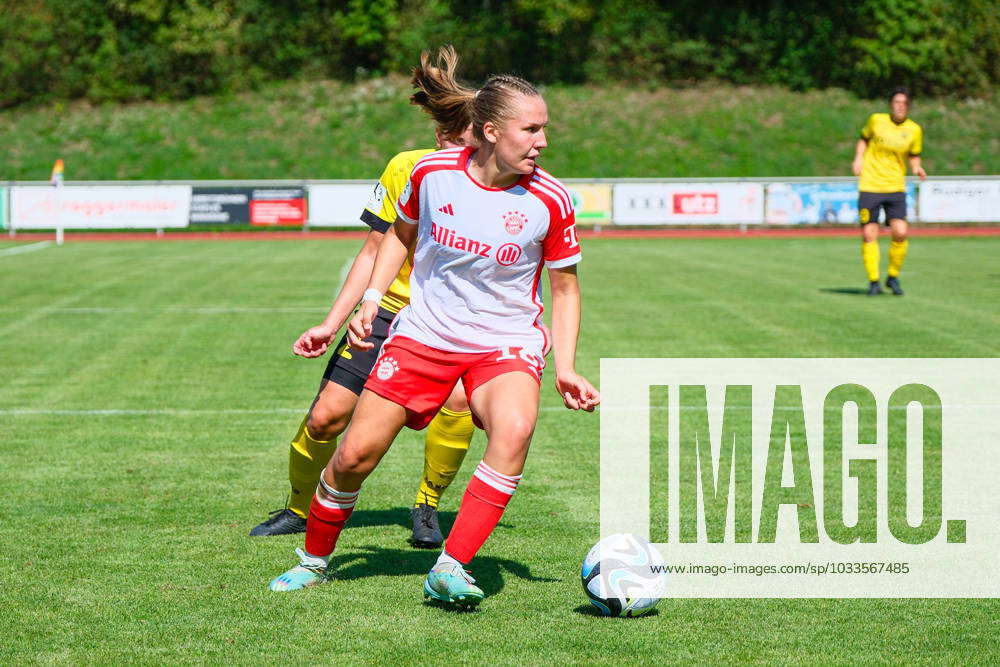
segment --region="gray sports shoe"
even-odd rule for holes
[[[301,533],[306,532],[306,519],[299,516],[288,508],[280,509],[270,513],[270,517],[252,529],[249,534],[251,536],[270,536]]]
[[[419,504],[411,508],[412,534],[409,540],[410,544],[417,548],[435,549],[440,548],[444,540],[443,535],[439,527],[437,509],[426,504]]]

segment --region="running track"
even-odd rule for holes
[[[283,231],[198,232],[194,231],[171,232],[158,235],[154,232],[65,232],[66,242],[91,241],[134,241],[243,240],[339,240],[362,239],[367,235],[367,231],[296,231]],[[776,238],[855,237],[859,234],[857,227],[851,225],[844,228],[773,228],[740,230],[735,228],[715,229],[621,229],[581,230],[581,236],[589,238]],[[919,237],[990,236],[1000,235],[1000,226],[954,227],[930,227],[910,226],[910,235]],[[55,239],[54,233],[37,234],[28,233],[12,237],[0,237],[0,241],[22,241],[27,242],[50,241]]]

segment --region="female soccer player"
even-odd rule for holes
[[[883,293],[879,283],[878,217],[880,209],[884,208],[886,225],[890,227],[892,238],[889,251],[889,263],[886,287],[896,295],[904,295],[898,279],[908,248],[905,189],[906,158],[913,173],[922,180],[927,177],[921,163],[922,127],[907,117],[912,97],[906,88],[896,88],[890,96],[890,113],[877,113],[870,116],[856,145],[856,154],[852,165],[855,176],[859,176],[859,217],[862,228],[862,257],[869,281],[868,296]]]
[[[391,321],[409,299],[409,262],[405,263],[380,301],[371,336],[374,346],[366,351],[347,349],[347,336],[343,337],[326,368],[319,390],[308,413],[291,442],[289,454],[289,479],[291,491],[286,508],[277,511],[250,532],[250,536],[268,536],[304,532],[310,503],[322,472],[337,446],[337,439],[349,422],[364,384],[375,362]],[[384,234],[396,220],[395,202],[408,180],[414,163],[433,149],[400,152],[388,163],[361,218],[370,228],[366,241],[356,257],[340,292],[322,323],[305,331],[293,345],[293,353],[306,358],[319,357],[326,352],[334,336],[355,308],[370,277],[378,247]],[[462,387],[458,387],[427,428],[423,475],[411,513],[412,526],[411,545],[438,549],[443,541],[437,518],[438,502],[460,468],[474,432],[471,415]],[[462,147],[471,141],[471,119],[465,105],[440,109],[429,105],[426,94],[413,96],[413,103],[424,108],[436,121],[437,148]],[[446,78],[453,81],[459,58],[450,46],[439,50],[436,67],[425,53],[421,66],[429,72],[441,68]],[[465,88],[465,95],[475,93]]]
[[[439,100],[469,105],[478,146],[438,151],[420,159],[398,201],[399,221],[384,237],[361,308],[348,326],[351,347],[366,350],[382,294],[413,247],[410,305],[399,313],[363,392],[349,430],[322,477],[310,510],[304,551],[299,550],[300,564],[271,581],[271,590],[293,590],[325,582],[329,559],[341,530],[352,513],[362,485],[404,425],[421,429],[461,379],[475,418],[488,434],[486,452],[468,486],[446,545],[424,582],[424,596],[464,606],[476,606],[484,595],[464,569],[492,533],[520,480],[537,416],[545,334],[535,324],[542,307],[538,298],[542,268],[548,268],[552,296],[556,386],[567,408],[592,411],[600,401],[598,391],[574,369],[580,318],[580,295],[575,266],[581,257],[571,200],[563,186],[535,164],[546,144],[547,106],[534,86],[515,76],[494,76],[473,96],[464,95],[448,78],[418,67],[414,79],[441,93]]]

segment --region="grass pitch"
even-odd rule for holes
[[[77,103],[0,110],[0,180],[48,180],[54,158],[64,158],[67,180],[150,179],[261,179],[376,178],[392,155],[405,148],[429,147],[433,137],[428,117],[406,101],[412,92],[404,77],[389,77],[352,84],[330,81],[291,81],[231,96],[203,97],[185,101],[93,106]],[[842,90],[795,92],[780,88],[712,84],[683,89],[612,84],[602,86],[558,85],[544,89],[551,120],[542,164],[558,177],[726,177],[849,176],[858,134],[871,113],[887,111],[885,100],[861,100]],[[1000,98],[981,100],[919,99],[911,112],[924,131],[924,165],[930,175],[1000,174]]]
[[[359,241],[79,243],[0,257],[5,297],[0,308],[0,492],[6,500],[0,510],[0,663],[212,662],[249,663],[607,663],[686,661],[691,662],[995,662],[1000,606],[993,600],[663,600],[654,616],[630,620],[601,618],[591,611],[578,581],[578,567],[598,531],[598,416],[563,411],[547,376],[541,414],[523,486],[472,569],[488,595],[478,614],[459,614],[421,603],[420,585],[434,555],[407,547],[408,517],[422,456],[422,434],[405,431],[368,483],[334,558],[339,579],[326,587],[293,594],[269,593],[266,582],[292,564],[300,536],[251,540],[246,532],[285,499],[287,444],[313,395],[325,362],[293,358],[290,342],[325,313],[342,267],[358,249]],[[588,240],[581,269],[585,310],[578,365],[595,382],[600,357],[887,356],[1000,356],[1000,275],[996,266],[1000,238],[914,238],[903,276],[907,297],[865,298],[857,239]],[[443,518],[450,524],[468,476],[485,443],[479,432],[459,480],[442,502]]]

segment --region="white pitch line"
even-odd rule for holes
[[[171,416],[238,415],[260,415],[298,413],[302,412],[307,408],[298,408],[239,409],[195,409],[173,408],[147,409],[85,409],[81,410],[61,409],[44,409],[24,408],[0,409],[0,415],[15,416],[154,416],[162,415]]]
[[[167,307],[80,307],[0,308],[0,312],[37,312],[45,314],[109,314],[163,312],[189,314],[230,314],[315,313],[322,312],[322,308],[318,307],[249,307],[227,306],[184,307],[165,306]]]
[[[0,256],[9,256],[43,249],[48,246],[52,245],[52,241],[42,241],[26,245],[17,246],[0,250]]]
[[[341,267],[339,275],[339,281],[334,298],[340,293],[345,283],[354,261],[355,257],[350,257],[345,260]]]
[[[309,406],[305,405],[295,408],[241,409],[195,409],[173,408],[147,409],[83,409],[79,410],[65,409],[44,409],[24,408],[0,409],[0,416],[79,416],[83,417],[94,416],[98,417],[113,416],[209,416],[232,415],[270,415],[299,414],[307,411]],[[542,411],[562,411],[564,407],[547,406],[539,409]]]

